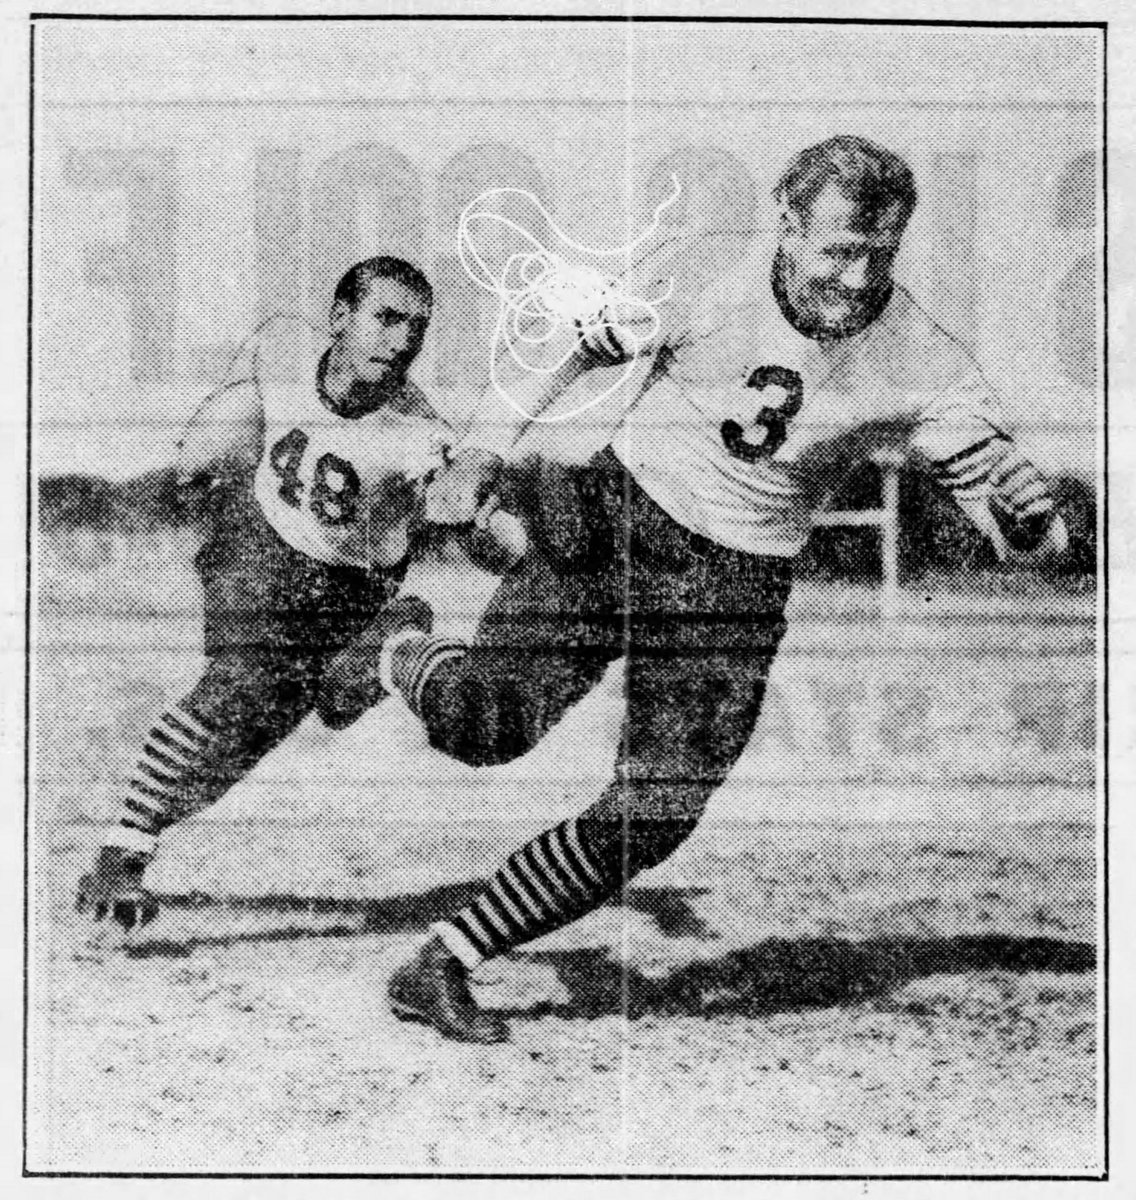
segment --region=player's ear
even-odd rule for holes
[[[329,328],[332,336],[337,336],[345,329],[351,314],[351,307],[344,300],[336,300],[332,305],[329,316]]]
[[[803,221],[800,213],[791,207],[785,200],[778,202],[778,224],[779,232],[782,237],[800,235],[803,231]]]

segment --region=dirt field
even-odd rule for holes
[[[919,739],[870,725],[861,715],[895,680],[877,680],[833,741],[808,725],[779,732],[796,759],[767,737],[686,846],[615,905],[476,974],[479,998],[512,1014],[514,1042],[499,1048],[464,1048],[391,1018],[382,1000],[386,977],[430,921],[449,912],[516,842],[585,803],[606,772],[619,698],[609,687],[527,764],[504,772],[472,773],[428,753],[407,713],[393,705],[337,738],[311,723],[207,818],[172,832],[151,878],[166,903],[160,920],[126,945],[93,939],[68,911],[75,880],[92,848],[109,791],[151,709],[193,664],[193,602],[180,607],[97,563],[78,582],[45,573],[38,637],[29,1103],[29,1168],[36,1170],[220,1172],[1099,1173],[1098,1123],[1096,846],[1091,773],[1091,641],[1081,615],[1050,625],[1007,615],[998,634],[960,635],[967,625],[945,616],[907,632],[891,674],[934,676]],[[1026,650],[1025,666],[1005,666],[1045,701],[1023,709],[1012,688],[984,759],[969,753],[991,694],[980,658],[959,645],[1001,640],[1003,652]],[[863,676],[897,634],[851,621],[842,679]],[[791,652],[781,692],[795,712],[805,692]],[[831,651],[832,628],[802,620],[802,640]],[[455,623],[469,616],[485,584],[472,581]]]

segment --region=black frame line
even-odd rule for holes
[[[22,1177],[27,1178],[279,1180],[508,1179],[815,1181],[840,1182],[942,1181],[947,1182],[1102,1182],[1110,1180],[1110,906],[1110,813],[1109,498],[1109,385],[1108,21],[993,21],[884,18],[584,15],[527,13],[433,14],[414,11],[374,14],[167,14],[34,12],[29,14],[27,295],[24,676],[24,787],[22,1089]],[[867,26],[972,29],[1060,29],[1101,31],[1101,140],[1103,373],[1102,505],[1099,519],[1102,602],[1103,899],[1101,923],[1104,933],[1101,986],[1104,994],[1102,1052],[1103,1094],[1103,1168],[1099,1174],[939,1174],[543,1173],[402,1172],[348,1173],[293,1173],[29,1171],[28,1166],[28,1042],[30,915],[31,715],[31,632],[33,569],[33,438],[35,123],[35,44],[37,23],[53,21],[92,22],[335,23],[409,21],[422,22],[530,22],[565,24]]]
[[[27,378],[25,466],[25,541],[24,684],[23,766],[24,770],[23,898],[21,1129],[21,1167],[23,1175],[27,1177],[29,984],[30,921],[31,727],[31,650],[33,487],[32,472],[33,380],[34,256],[35,99],[35,24],[29,23],[29,98],[28,239],[26,257],[28,294],[26,316],[27,326],[26,365]]]
[[[400,13],[352,14],[289,13],[285,14],[165,14],[33,12],[28,16],[31,21],[53,19],[97,21],[183,22],[188,21],[239,22],[351,22],[402,21],[479,22],[538,21],[542,23],[562,23],[743,25],[764,24],[817,25],[921,26],[966,28],[1060,28],[1081,29],[1106,26],[1108,22],[1070,21],[992,21],[915,18],[765,17],[662,15],[605,15],[517,13],[462,14],[458,13],[432,14],[408,10]]]

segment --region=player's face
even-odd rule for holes
[[[357,382],[368,384],[386,384],[401,378],[420,351],[430,316],[430,308],[421,297],[397,280],[381,277],[375,279],[356,308],[337,303],[332,312],[331,330],[338,343],[340,363],[346,367]]]
[[[892,283],[893,266],[907,220],[898,204],[867,221],[863,210],[830,182],[816,197],[807,215],[788,210],[782,215],[781,240],[784,285],[790,304],[806,323],[833,336],[844,336],[860,328],[875,310]]]

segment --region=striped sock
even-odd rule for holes
[[[162,714],[150,732],[128,784],[118,803],[118,822],[106,843],[148,856],[155,854],[158,834],[175,821],[186,806],[186,792],[191,781],[200,771],[215,740],[215,733],[182,706],[175,705]]]
[[[478,963],[564,926],[604,903],[619,888],[596,865],[593,857],[582,844],[575,818],[548,830],[509,857],[485,890],[468,906],[452,918],[430,927],[469,970]]]
[[[383,646],[386,659],[384,676],[403,697],[415,715],[421,715],[422,698],[426,685],[436,669],[444,663],[464,656],[468,650],[468,643],[452,637],[426,635],[415,631],[404,631],[407,636],[398,635]]]

